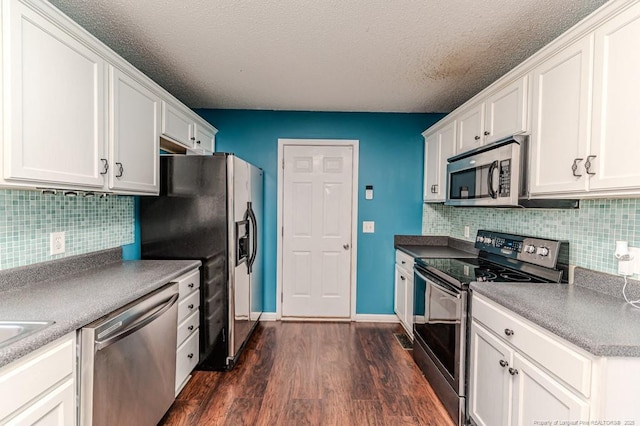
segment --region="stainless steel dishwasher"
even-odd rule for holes
[[[84,426],[122,425],[157,425],[174,400],[176,359],[176,340],[178,284],[172,283],[115,311],[81,329],[80,338],[80,424]]]

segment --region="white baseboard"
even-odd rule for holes
[[[260,321],[275,321],[277,320],[277,316],[276,312],[263,312],[260,318]]]
[[[392,323],[400,323],[399,318],[394,314],[356,314],[354,321],[357,322],[369,322]],[[288,317],[280,319],[283,321],[305,321],[312,322],[317,321],[322,322],[351,321],[350,319],[338,318],[318,318]],[[278,321],[277,313],[273,312],[263,312],[260,318],[260,321]]]
[[[399,318],[394,314],[356,314],[355,319],[356,322],[374,322],[395,323],[400,323]]]

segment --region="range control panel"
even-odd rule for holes
[[[555,268],[559,257],[568,244],[560,241],[528,237],[483,230],[479,230],[476,237],[475,248],[491,253],[497,254],[507,258],[511,258],[549,268]],[[564,262],[568,262],[567,258]]]

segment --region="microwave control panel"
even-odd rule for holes
[[[499,166],[499,188],[498,197],[510,197],[511,171],[511,159],[508,159],[500,161]]]

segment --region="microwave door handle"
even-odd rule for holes
[[[498,167],[498,161],[494,161],[489,168],[488,175],[488,191],[491,198],[496,199],[497,197],[497,193],[494,189],[493,174],[494,170]]]

